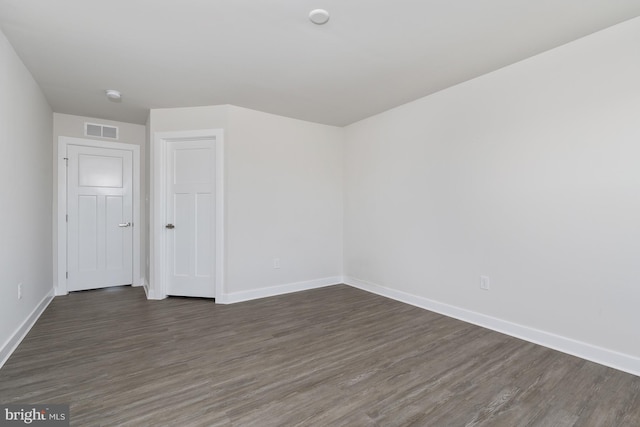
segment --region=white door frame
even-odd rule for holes
[[[168,142],[198,139],[215,139],[216,170],[215,183],[215,261],[215,291],[214,296],[217,302],[223,296],[224,282],[224,152],[223,129],[205,129],[199,130],[168,132],[155,132],[150,149],[151,162],[150,203],[150,222],[149,287],[146,292],[149,299],[163,299],[167,297],[166,240],[166,201],[167,187],[166,183]]]
[[[133,263],[132,286],[139,286],[143,284],[140,278],[140,250],[141,232],[140,201],[141,197],[140,188],[140,147],[136,145],[117,142],[95,140],[61,136],[58,139],[58,150],[57,157],[58,165],[57,188],[58,199],[57,210],[57,261],[58,270],[57,285],[55,291],[56,295],[68,295],[67,284],[67,223],[66,219],[67,211],[67,145],[72,145],[132,151],[133,170]]]

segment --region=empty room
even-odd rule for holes
[[[0,425],[173,426],[640,426],[640,0],[463,0],[457,1],[273,0],[0,0]]]

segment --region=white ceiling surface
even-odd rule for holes
[[[0,26],[43,90],[54,111],[143,124],[152,108],[230,104],[324,124],[345,125],[435,92],[640,15],[640,0],[72,0],[0,0]],[[307,20],[310,10],[323,7],[332,14],[328,24],[318,27]],[[106,100],[104,89],[118,89],[124,94],[120,104]]]

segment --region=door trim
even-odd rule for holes
[[[132,286],[141,286],[144,281],[140,275],[140,250],[142,226],[140,212],[140,201],[141,197],[140,186],[140,149],[138,145],[107,141],[100,141],[80,138],[60,136],[58,140],[57,160],[58,164],[57,189],[58,198],[57,209],[57,234],[56,238],[57,258],[57,283],[55,287],[55,295],[68,295],[66,272],[67,272],[67,224],[66,220],[67,208],[67,169],[66,165],[67,149],[68,145],[124,150],[132,152],[133,168],[133,250],[133,263]]]
[[[223,129],[205,129],[199,130],[154,133],[153,140],[150,149],[151,164],[150,201],[150,222],[149,287],[146,294],[149,299],[163,299],[167,297],[166,241],[166,192],[167,156],[168,142],[198,139],[215,139],[216,168],[215,185],[215,237],[215,259],[214,296],[217,302],[223,296],[224,286],[224,257],[225,253],[224,234],[224,199],[224,148]]]

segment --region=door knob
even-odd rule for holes
[[[118,226],[121,227],[130,227],[132,224],[129,222],[125,222],[127,223],[119,223]]]
[[[170,229],[174,229],[175,227],[174,225],[169,223],[169,224],[166,225],[165,228]]]

